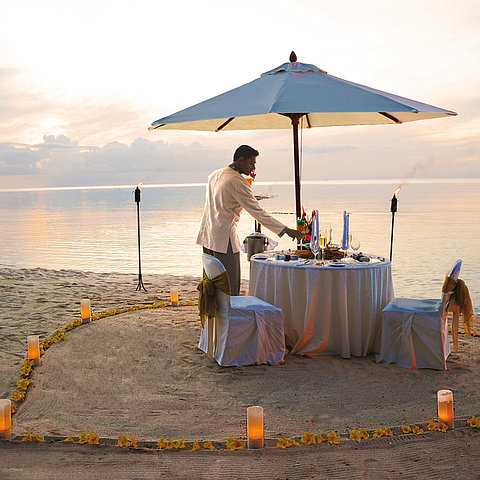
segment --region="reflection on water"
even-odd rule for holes
[[[91,189],[0,192],[0,219],[2,227],[0,261],[1,265],[74,269],[101,272],[137,272],[138,264],[136,207],[132,188]],[[476,247],[480,230],[480,190],[477,184],[403,184],[398,199],[398,212],[395,218],[393,269],[396,296],[439,297],[445,273],[458,257],[464,260],[461,276],[469,286],[475,306],[480,307],[480,254]],[[205,187],[199,184],[187,187],[143,188],[140,206],[142,273],[163,273],[200,276],[201,272],[201,247],[194,244],[203,207]],[[319,209],[320,223],[332,225],[334,241],[339,242],[342,234],[342,214],[345,209],[350,212],[351,232],[361,240],[360,251],[389,256],[391,219],[390,200],[397,185],[373,184],[331,185],[303,185],[302,198],[306,210]],[[292,185],[253,185],[256,193],[275,195],[272,199],[262,200],[262,205],[284,223],[294,227],[294,194]],[[245,212],[239,224],[239,235],[241,239],[253,231],[253,219]],[[282,238],[278,249],[295,248],[290,239]],[[248,262],[242,253],[242,276],[248,279]]]

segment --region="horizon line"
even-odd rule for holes
[[[473,184],[480,183],[480,178],[418,178],[416,179],[353,179],[343,180],[339,179],[331,180],[307,180],[301,181],[301,185],[377,185],[392,184],[396,185],[417,184],[449,184],[462,183]],[[0,188],[0,193],[26,192],[45,191],[91,190],[122,189],[136,188],[137,184],[130,185],[98,185],[94,186],[34,187]],[[143,184],[141,188],[176,188],[203,187],[207,186],[207,182],[195,182],[191,183],[153,184]],[[282,186],[295,185],[293,180],[285,181],[255,181],[254,184],[264,186],[273,185]]]

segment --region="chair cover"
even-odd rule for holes
[[[200,336],[199,348],[208,354],[209,350],[213,351],[213,358],[222,366],[235,366],[261,364],[275,365],[283,362],[285,351],[285,345],[282,310],[255,297],[245,296],[230,296],[219,290],[216,290],[216,316],[211,326],[212,319],[207,320]],[[212,278],[225,270],[219,259],[203,253],[203,266],[208,277]],[[209,343],[209,329],[214,331]]]
[[[376,357],[377,363],[395,363],[400,366],[413,369],[426,368],[445,370],[447,357],[450,353],[450,347],[446,322],[446,308],[451,292],[442,293],[441,300],[397,298],[388,304],[383,310],[381,345],[380,353]],[[457,280],[462,262],[458,260],[447,275]]]

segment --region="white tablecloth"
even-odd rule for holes
[[[346,359],[352,355],[362,356],[379,351],[382,320],[382,310],[393,298],[393,287],[390,262],[373,259],[367,263],[358,262],[352,259],[344,259],[345,267],[319,266],[297,262],[277,261],[271,256],[264,260],[265,255],[251,257],[249,294],[257,297],[281,308],[283,312],[286,343],[292,353],[309,355],[328,354],[339,354]]]

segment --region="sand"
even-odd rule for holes
[[[147,453],[142,457],[120,452],[111,447],[22,444],[0,441],[0,453],[6,460],[2,478],[74,478],[87,462],[106,478],[159,478],[150,475],[153,471],[178,478],[195,478],[192,462],[209,474],[197,478],[277,478],[386,478],[434,478],[439,471],[462,472],[461,478],[469,478],[469,466],[477,462],[480,433],[464,426],[467,417],[480,414],[480,339],[461,335],[458,354],[450,355],[447,371],[419,370],[376,364],[373,357],[344,359],[332,356],[305,357],[288,355],[284,365],[222,368],[211,362],[197,348],[200,327],[196,307],[169,307],[125,313],[80,327],[67,334],[68,340],[49,349],[33,376],[34,383],[14,419],[12,437],[25,435],[28,431],[49,436],[63,436],[96,430],[102,438],[116,439],[119,434],[133,435],[141,442],[157,442],[161,436],[224,442],[228,436],[243,437],[246,406],[257,404],[263,406],[269,447],[261,452],[202,452],[198,458],[187,452],[173,452],[161,462]],[[152,276],[144,278],[148,292],[135,292],[136,276],[33,269],[5,269],[0,269],[1,310],[3,347],[0,356],[0,390],[2,398],[8,398],[14,392],[18,369],[23,358],[26,334],[49,334],[78,317],[79,298],[90,297],[94,312],[167,300],[171,284],[179,287],[181,299],[195,300],[197,280],[190,277]],[[349,441],[339,448],[323,445],[314,451],[305,447],[285,452],[272,446],[279,437],[298,437],[305,431],[325,433],[333,429],[344,435],[354,428],[396,427],[403,424],[424,423],[436,416],[436,391],[442,388],[453,389],[455,397],[456,431],[445,434],[433,433],[424,437],[369,440],[359,450]],[[442,461],[427,458],[426,452],[438,452],[443,450]],[[38,475],[28,477],[29,465],[40,468]],[[22,458],[25,464],[17,468],[15,462]],[[254,474],[255,465],[262,466],[258,475]],[[126,475],[133,463],[139,467]],[[454,455],[451,450],[461,452],[465,458]],[[408,460],[402,463],[401,450]],[[123,466],[122,474],[112,475]]]

